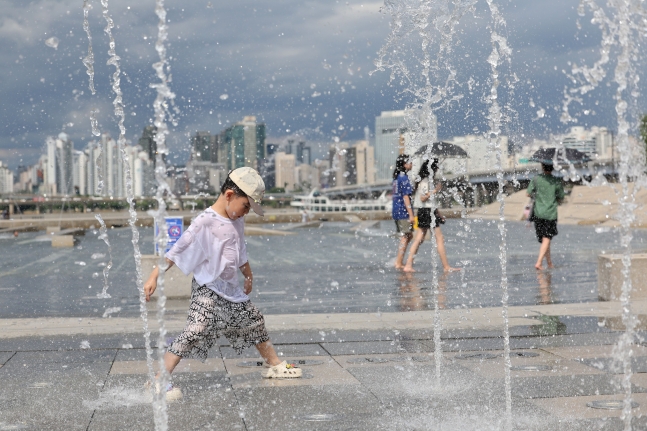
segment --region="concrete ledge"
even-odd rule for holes
[[[165,296],[169,299],[181,299],[190,298],[191,294],[191,288],[193,276],[192,274],[184,275],[180,269],[175,265],[165,272],[164,285]],[[142,265],[142,274],[144,282],[146,281],[153,270],[157,265],[159,260],[159,256],[153,255],[142,255],[141,259]],[[154,298],[158,298],[158,293],[157,290],[154,294]]]
[[[57,233],[61,231],[61,230],[60,226],[47,226],[46,229],[46,234]]]
[[[73,247],[74,245],[74,237],[70,235],[53,235],[51,239],[51,243],[52,247]]]
[[[622,255],[618,254],[603,254],[598,256],[598,294],[600,299],[606,301],[617,301],[620,299],[624,277],[622,273],[624,266],[622,262]],[[636,253],[631,255],[631,280],[632,286],[631,299],[647,299],[647,253]]]

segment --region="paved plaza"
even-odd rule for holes
[[[496,226],[488,222],[445,226],[449,257],[464,270],[439,280],[440,293],[436,310],[429,266],[418,262],[419,273],[404,278],[389,267],[390,225],[359,234],[350,232],[346,225],[336,223],[288,237],[250,236],[248,246],[256,276],[254,301],[265,314],[268,329],[280,356],[303,367],[304,379],[289,381],[262,380],[255,349],[238,356],[223,338],[205,363],[183,360],[173,377],[185,398],[168,406],[169,430],[505,430],[506,395],[502,309],[500,305]],[[3,249],[0,285],[0,430],[154,430],[154,417],[149,395],[143,389],[147,374],[143,329],[134,283],[128,229],[110,230],[114,262],[108,300],[96,299],[103,280],[100,274],[108,258],[103,242],[90,230],[73,248],[54,251],[38,240],[37,234],[25,234]],[[623,430],[619,410],[591,408],[594,402],[621,400],[620,375],[613,365],[613,347],[623,330],[620,303],[596,301],[595,255],[617,246],[612,232],[565,226],[555,244],[558,268],[540,275],[529,269],[538,247],[523,225],[508,224],[508,276],[512,301],[509,310],[513,430]],[[635,345],[632,352],[634,407],[633,429],[647,428],[647,346]],[[167,302],[165,325],[169,338],[179,333],[186,319],[187,300],[179,298]],[[631,304],[639,320],[639,335],[647,335],[647,300]],[[156,302],[150,302],[148,310],[152,341],[157,341]],[[151,234],[143,231],[144,247]],[[434,321],[440,322],[438,335],[434,331]],[[440,335],[440,349],[434,344]]]
[[[304,368],[303,380],[277,381],[262,379],[255,349],[238,357],[223,338],[205,363],[193,360],[183,361],[174,375],[174,383],[184,391],[184,399],[169,406],[169,429],[178,430],[395,430],[504,430],[505,393],[501,308],[442,310],[438,313],[443,324],[441,378],[437,381],[433,326],[434,311],[393,313],[282,315],[267,315],[268,328],[280,355]],[[127,318],[97,319],[46,318],[42,319],[4,319],[0,350],[0,430],[16,429],[49,430],[154,430],[152,406],[142,387],[147,377],[146,358],[140,320]],[[622,399],[612,364],[612,351],[619,334],[620,308],[617,302],[510,307],[513,418],[515,430],[557,430],[622,429],[620,411],[589,408],[587,403]],[[632,353],[635,429],[647,427],[647,347],[635,346]],[[181,314],[169,310],[169,337],[177,333],[182,323]],[[640,316],[647,315],[647,302],[637,302],[633,307]]]

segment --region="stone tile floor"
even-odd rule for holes
[[[179,364],[173,382],[183,390],[184,398],[168,407],[168,429],[233,430],[490,430],[505,429],[506,406],[505,371],[501,337],[487,336],[472,339],[473,331],[461,339],[459,331],[444,339],[440,376],[438,381],[433,339],[402,339],[384,340],[378,331],[374,337],[349,334],[350,342],[316,342],[317,333],[285,334],[276,347],[282,357],[302,365],[305,377],[300,380],[262,380],[255,350],[248,350],[238,357],[227,344],[213,349],[206,363],[188,359]],[[129,337],[85,336],[82,350],[78,338],[60,336],[52,340],[35,337],[0,341],[0,430],[151,430],[155,428],[150,397],[142,388],[147,378],[146,354],[140,341],[130,348]],[[617,381],[623,376],[610,368],[614,343],[619,333],[611,332],[600,334],[574,334],[558,336],[513,337],[511,355],[512,430],[604,430],[623,429],[619,410],[603,410],[586,407],[591,401],[623,399]],[[633,347],[634,374],[632,380],[635,403],[633,430],[647,427],[647,347]]]

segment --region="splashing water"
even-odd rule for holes
[[[457,70],[453,64],[452,51],[457,25],[466,14],[473,13],[476,0],[424,0],[413,4],[407,1],[386,2],[382,10],[392,15],[391,30],[375,61],[375,70],[370,72],[390,70],[390,83],[399,77],[405,87],[403,93],[413,96],[415,101],[409,106],[407,120],[407,127],[412,133],[405,152],[409,154],[422,145],[436,140],[436,120],[434,112],[442,108],[446,108],[464,97],[456,91],[462,86],[457,80]],[[442,363],[441,322],[439,311],[439,283],[438,276],[436,239],[432,232],[432,284],[431,289],[434,293],[434,333],[436,376],[439,383]],[[423,158],[432,159],[431,146],[428,146],[428,152]],[[410,65],[411,59],[415,60],[416,64]]]
[[[56,49],[58,49],[57,48],[59,44],[59,39],[56,37],[51,37],[46,40],[45,41],[46,46]]]
[[[442,357],[443,357],[441,334],[442,328],[442,321],[440,316],[439,297],[438,265],[437,262],[438,255],[437,246],[437,239],[432,227],[431,231],[432,243],[431,245],[432,249],[431,257],[432,261],[432,280],[434,311],[434,351],[436,384],[440,386],[441,380]]]
[[[94,62],[94,56],[92,46],[92,38],[89,26],[88,16],[89,12],[92,8],[89,0],[84,0],[83,7],[83,28],[87,35],[88,39],[88,52],[87,56],[83,59],[83,63],[86,68],[86,72],[89,77],[89,88],[93,96],[96,93],[94,85],[94,70],[93,66]],[[95,130],[95,126],[93,122],[93,133],[96,136],[100,136],[94,132]],[[95,111],[91,111],[91,114]]]
[[[98,125],[98,121],[96,118],[96,114],[100,111],[96,110],[91,110],[90,113],[90,117],[92,134],[95,136],[100,136],[100,131]]]
[[[168,242],[168,234],[165,221],[166,211],[166,205],[164,199],[165,191],[171,196],[171,190],[165,178],[166,172],[164,157],[168,151],[165,143],[168,130],[166,123],[168,100],[172,101],[175,96],[169,88],[167,74],[165,70],[168,66],[165,44],[167,37],[166,12],[163,0],[156,0],[155,12],[158,17],[158,37],[155,45],[160,61],[152,65],[160,82],[151,85],[157,92],[157,96],[153,104],[155,115],[154,124],[156,128],[155,140],[158,151],[156,158],[155,177],[158,184],[156,199],[158,203],[158,210],[153,212],[156,222],[159,227],[156,239],[159,250],[165,250]],[[164,272],[168,267],[162,251],[158,264],[159,272],[157,283],[158,296],[157,307],[157,317],[159,326],[158,351],[160,370],[159,383],[161,387],[166,387],[170,377],[164,365],[163,357],[166,345],[166,330],[164,320],[166,298],[164,294]],[[168,426],[168,418],[165,393],[161,391],[154,396],[155,425],[157,430],[166,430]]]
[[[113,265],[111,245],[108,238],[107,229],[106,225],[100,214],[95,214],[95,218],[97,219],[100,224],[100,233],[98,239],[103,240],[106,244],[108,248],[109,262],[103,269],[104,284],[101,292],[97,294],[97,298],[106,299],[111,298],[111,295],[107,293],[109,286],[109,272]]]
[[[487,99],[489,104],[488,117],[489,129],[488,137],[496,152],[496,163],[498,187],[497,201],[500,203],[498,228],[501,236],[500,251],[502,302],[502,309],[504,340],[504,364],[505,378],[506,412],[505,424],[507,430],[512,430],[512,409],[510,344],[508,310],[509,295],[507,273],[507,253],[506,232],[504,212],[505,208],[504,193],[505,182],[502,163],[504,155],[504,149],[500,138],[503,119],[503,113],[498,101],[499,71],[499,66],[505,62],[510,62],[512,52],[505,37],[500,34],[505,30],[506,23],[493,0],[486,0],[491,14],[491,41],[492,51],[487,60],[491,67],[491,82],[490,95]]]
[[[106,299],[111,297],[107,292],[109,285],[109,272],[112,267],[112,252],[110,243],[108,237],[106,225],[100,213],[94,215],[100,225],[100,234],[98,238],[103,240],[107,244],[108,249],[109,263],[103,268],[104,285],[101,293],[97,294],[98,298]],[[97,168],[97,195],[102,195],[104,183],[103,178],[104,175],[103,170],[103,159],[104,155],[101,146],[99,146],[99,153],[95,161]]]
[[[117,142],[124,168],[126,197],[129,205],[129,224],[131,228],[136,272],[136,283],[140,296],[140,311],[142,316],[149,378],[154,380],[154,373],[152,359],[153,354],[150,341],[150,331],[148,325],[148,314],[145,303],[145,297],[143,287],[143,279],[141,267],[141,253],[139,247],[139,232],[136,226],[137,214],[135,207],[131,172],[129,160],[125,147],[126,142],[125,115],[123,103],[123,96],[120,86],[120,77],[121,73],[119,59],[116,53],[116,44],[112,32],[114,22],[110,14],[108,0],[101,0],[102,10],[102,15],[107,24],[104,30],[109,40],[109,59],[107,63],[115,68],[111,78],[112,84],[111,88],[115,95],[113,102],[114,113],[117,118],[120,134]],[[166,423],[165,414],[157,413],[165,410],[165,407],[154,409],[156,423]],[[91,116],[93,134],[99,136],[94,110]],[[103,317],[108,317],[113,313],[121,311],[119,306],[105,310]],[[84,61],[91,79],[91,89],[93,89],[92,79],[93,75],[92,63]],[[86,7],[90,6],[84,3],[84,29],[87,21],[87,14]],[[90,43],[88,59],[93,60]],[[166,425],[155,427],[158,429],[165,429]],[[104,271],[104,277],[111,264],[112,258],[110,264]],[[87,29],[88,37],[91,43],[90,33]],[[107,242],[107,235],[105,240]]]
[[[622,252],[622,269],[623,281],[620,299],[623,312],[622,321],[625,326],[625,331],[614,347],[614,368],[621,373],[620,383],[624,394],[622,417],[625,431],[632,430],[632,388],[631,347],[638,342],[636,331],[636,316],[632,313],[631,300],[631,245],[633,237],[631,226],[635,220],[636,194],[646,183],[644,157],[635,157],[629,137],[630,128],[635,128],[626,117],[631,113],[635,117],[638,112],[637,102],[639,94],[638,88],[639,76],[636,63],[641,56],[641,44],[636,42],[647,33],[647,11],[640,2],[615,0],[608,1],[606,10],[593,0],[581,0],[578,9],[579,16],[585,16],[587,8],[593,14],[592,23],[597,24],[603,34],[599,53],[599,58],[592,67],[572,65],[573,77],[582,85],[565,91],[562,119],[564,123],[578,121],[570,115],[569,106],[572,101],[583,103],[582,97],[597,88],[607,77],[607,68],[612,62],[615,54],[615,67],[613,81],[617,85],[615,97],[618,128],[617,140],[620,159],[617,171],[621,189],[615,191],[619,201],[620,241]],[[634,178],[634,186],[629,188],[629,178]],[[627,100],[633,101],[631,107]]]

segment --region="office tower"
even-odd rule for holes
[[[297,144],[296,151],[296,159],[297,163],[305,163],[309,165],[311,164],[311,151],[310,147],[306,147],[304,141],[302,141]]]
[[[222,184],[226,178],[228,172],[225,168],[224,164],[212,163],[210,161],[190,160],[186,166],[186,177],[188,181],[188,194],[208,194],[212,195],[218,193]]]
[[[191,137],[192,159],[193,159],[205,162],[218,163],[218,135],[211,135],[211,133],[207,131],[198,131],[195,135]]]
[[[314,166],[308,164],[302,163],[295,168],[295,181],[296,185],[306,191],[310,190],[314,188],[318,188],[320,183],[320,173],[318,168]]]
[[[275,170],[275,187],[281,188],[285,188],[286,191],[290,191],[294,189],[295,185],[295,154],[287,154],[284,152],[278,152],[274,154]]]
[[[386,180],[391,179],[395,161],[398,155],[403,153],[412,154],[419,146],[437,141],[437,121],[434,113],[418,110],[403,110],[399,111],[384,111],[376,118],[375,129],[376,180]],[[405,139],[407,132],[409,133]]]
[[[479,172],[491,171],[497,168],[497,152],[493,150],[489,140],[482,136],[472,135],[454,137],[447,141],[460,147],[466,151],[468,157],[464,159],[446,159],[441,166],[442,173],[449,175],[454,174],[454,175],[473,174]],[[501,162],[502,168],[506,168],[511,167],[514,159],[510,159],[507,152],[508,146],[508,136],[499,136],[500,144],[504,152]]]
[[[593,158],[599,157],[606,158],[613,158],[613,138],[611,132],[605,127],[591,127],[591,129],[586,129],[581,126],[575,126],[570,128],[569,132],[561,136],[554,137],[563,143],[564,147],[578,150]]]
[[[157,147],[155,140],[157,129],[154,125],[149,125],[144,128],[142,135],[137,144],[142,148],[142,151],[146,152],[150,161],[155,165],[156,161]]]
[[[349,145],[345,142],[341,142],[336,144],[331,145],[329,151],[329,166],[328,179],[327,183],[328,187],[335,187],[350,184],[347,182],[350,175],[352,181],[352,174],[348,170],[348,153]]]
[[[371,146],[368,141],[362,140],[355,143],[352,148],[355,168],[355,180],[354,184],[375,184],[375,168],[374,147]]]
[[[376,117],[375,126],[375,151],[376,171],[377,179],[382,180],[391,179],[392,172],[395,160],[399,154],[398,149],[400,137],[405,127],[405,111],[383,111],[380,116]]]
[[[265,124],[256,122],[256,116],[246,116],[242,121],[234,124],[220,133],[219,142],[218,160],[224,164],[229,171],[240,167],[247,166],[256,169],[260,168],[261,162],[265,157],[265,139],[266,137]]]
[[[351,145],[345,142],[337,144],[331,145],[329,153],[329,159],[328,186],[332,187],[356,184],[375,184],[375,176],[374,148],[369,145],[368,141],[358,141]]]

